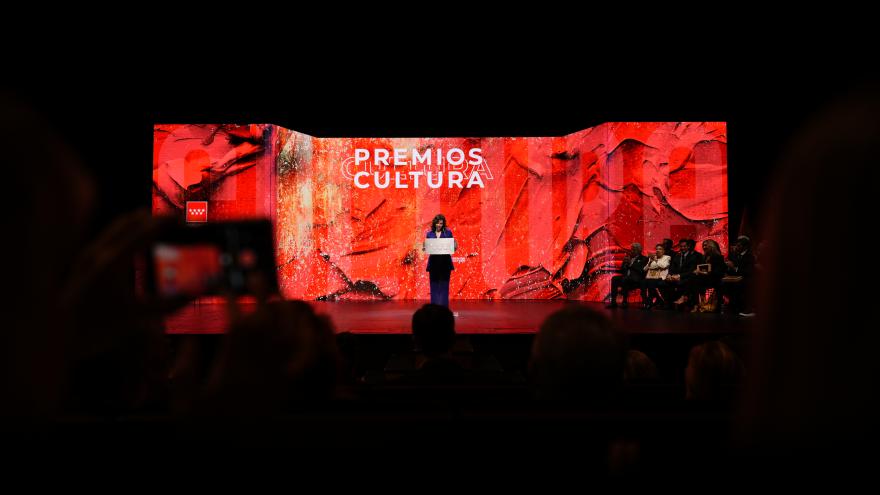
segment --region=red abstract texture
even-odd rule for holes
[[[563,137],[395,139],[389,138],[316,138],[273,126],[157,126],[154,165],[154,212],[181,208],[180,201],[205,191],[224,191],[224,197],[208,195],[209,212],[223,211],[232,216],[263,216],[275,219],[279,284],[285,297],[308,299],[427,299],[429,292],[421,243],[435,213],[444,213],[459,243],[449,293],[456,299],[539,299],[564,298],[600,301],[609,292],[610,278],[631,243],[640,242],[648,252],[664,238],[714,239],[727,250],[727,178],[726,125],[722,123],[608,123]],[[358,150],[417,150],[421,151],[479,148],[486,170],[481,174],[484,186],[440,187],[412,186],[378,188],[369,178],[369,187],[359,188],[342,171]],[[233,156],[237,165],[251,167],[242,171],[228,164]],[[222,134],[219,145],[206,139]],[[211,215],[209,221],[225,218]]]
[[[153,214],[184,216],[186,201],[208,201],[208,221],[229,220],[273,216],[274,194],[271,182],[274,175],[274,159],[269,145],[273,126],[265,125],[155,125],[154,131],[153,174]]]

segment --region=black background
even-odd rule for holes
[[[846,59],[822,58],[821,52],[809,49],[796,52],[766,50],[740,55],[725,54],[731,47],[706,46],[704,52],[652,52],[652,56],[635,56],[625,47],[606,58],[591,52],[549,50],[528,55],[521,49],[497,53],[466,46],[430,54],[391,52],[359,57],[343,53],[301,53],[280,57],[265,45],[244,53],[210,50],[210,56],[183,51],[104,56],[56,56],[48,64],[35,57],[30,68],[18,70],[12,86],[13,96],[38,110],[77,152],[100,186],[98,208],[91,230],[98,230],[119,213],[150,205],[152,126],[156,123],[272,123],[316,136],[560,136],[608,121],[726,121],[728,125],[730,234],[736,235],[744,210],[752,228],[760,227],[761,205],[775,166],[793,134],[828,103],[873,81],[868,71]]]

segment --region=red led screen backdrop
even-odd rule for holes
[[[444,213],[458,242],[450,288],[451,299],[537,299],[564,298],[600,301],[608,293],[611,277],[631,242],[640,242],[648,252],[664,238],[714,239],[727,249],[726,125],[722,123],[672,123],[609,123],[560,137],[416,138],[316,138],[275,126],[157,126],[154,156],[154,212],[184,215],[185,200],[208,200],[208,221],[245,216],[265,216],[275,220],[279,283],[285,297],[308,299],[428,299],[427,257],[420,245],[434,215]]]
[[[274,204],[274,191],[272,183],[275,163],[271,140],[273,125],[155,125],[154,130],[153,173],[153,214],[185,216],[187,202],[208,202],[205,214],[208,221],[272,217]]]

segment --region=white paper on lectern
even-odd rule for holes
[[[441,255],[446,254],[451,255],[454,251],[454,238],[427,238],[425,241],[425,250],[428,255]]]

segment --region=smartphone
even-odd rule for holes
[[[244,221],[240,222],[221,222],[197,225],[189,224],[177,224],[160,234],[150,247],[146,257],[148,265],[146,281],[149,292],[160,298],[193,298],[205,295],[227,294],[238,295],[252,294],[258,290],[276,294],[278,287],[274,256],[274,244],[272,227],[270,221]]]

